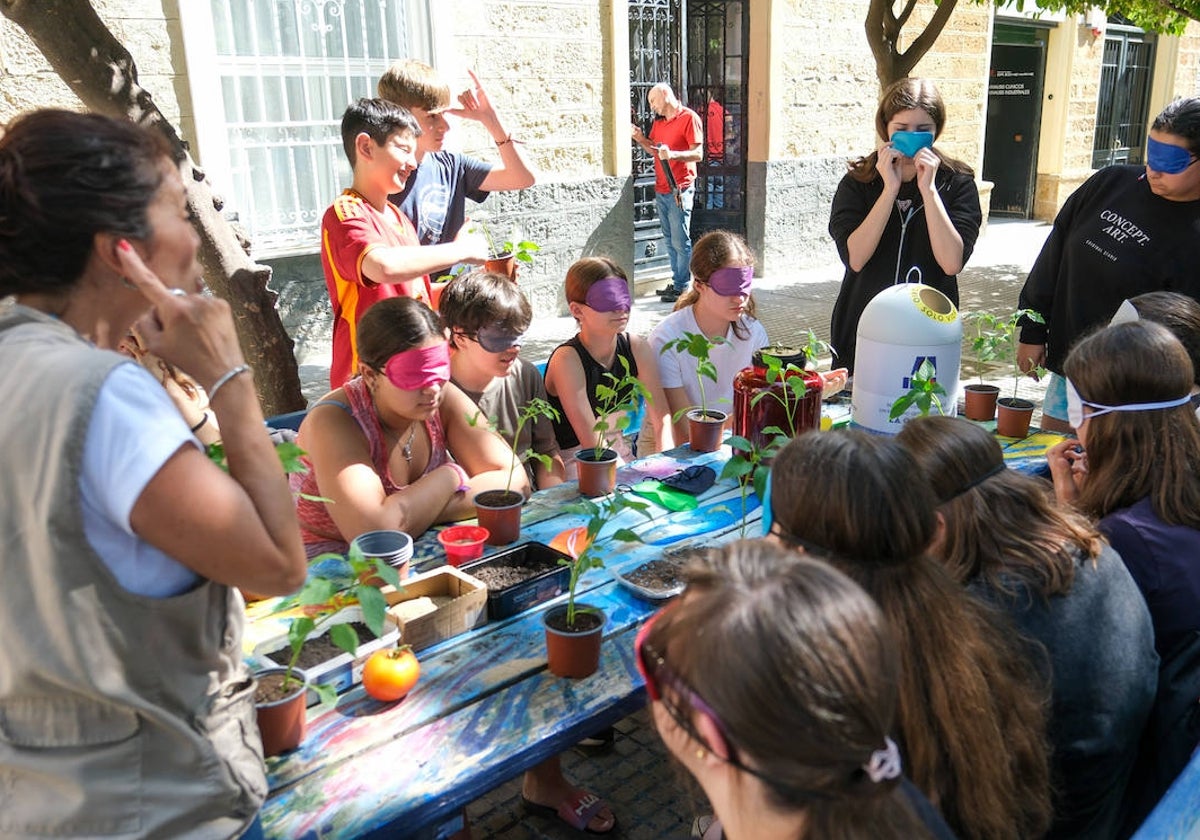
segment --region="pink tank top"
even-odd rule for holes
[[[383,432],[370,394],[361,377],[356,377],[342,386],[350,405],[328,399],[319,404],[335,405],[349,412],[368,441],[371,461],[387,495],[397,492],[407,485],[398,485],[392,479],[388,466],[388,453]],[[346,553],[348,544],[330,515],[326,503],[297,496],[297,513],[307,554],[310,558],[325,552]],[[440,415],[436,412],[424,423],[431,443],[431,456],[423,475],[431,472],[450,460],[445,443],[445,436]],[[312,496],[321,496],[311,462],[305,455],[302,460],[308,468],[308,473],[292,476],[292,491]]]

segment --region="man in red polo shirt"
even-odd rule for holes
[[[637,125],[632,126],[633,140],[658,159],[656,166],[656,206],[671,264],[673,285],[662,290],[660,299],[666,302],[675,302],[691,280],[689,267],[691,252],[690,224],[695,192],[696,164],[703,155],[703,131],[699,114],[681,104],[670,87],[663,82],[653,86],[647,94],[647,100],[653,112],[658,115],[647,138]],[[663,166],[670,166],[678,191],[672,190]]]

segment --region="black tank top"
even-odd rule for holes
[[[618,377],[624,377],[624,369],[619,360],[623,358],[628,362],[630,373],[636,377],[638,373],[637,363],[632,352],[631,343],[628,333],[622,333],[617,336],[617,345],[612,366],[606,369],[590,355],[585,348],[579,335],[575,336],[555,349],[552,353],[550,359],[560,350],[565,347],[572,347],[577,353],[583,368],[589,404],[594,414],[597,412],[597,386],[605,381],[604,376],[608,372]],[[549,403],[560,413],[561,420],[553,422],[555,434],[560,449],[567,449],[579,445],[580,442],[563,410],[562,403],[557,395],[547,394]],[[629,395],[623,392],[620,399],[625,400]]]

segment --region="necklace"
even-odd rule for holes
[[[411,462],[412,458],[412,449],[417,425],[417,421],[410,422],[410,431],[406,441],[401,448],[401,454],[407,462]]]

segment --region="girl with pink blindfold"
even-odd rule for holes
[[[667,343],[688,333],[701,334],[722,342],[712,349],[709,359],[716,365],[718,377],[715,386],[706,386],[709,408],[730,413],[733,394],[733,379],[740,370],[750,366],[754,352],[769,344],[766,330],[755,317],[755,306],[751,291],[755,256],[741,236],[727,231],[710,231],[694,243],[690,265],[693,283],[675,305],[675,311],[656,326],[650,336],[670,411],[679,418],[674,427],[674,439],[678,444],[689,440],[689,430],[684,409],[701,404],[697,374],[697,359],[676,350],[662,351]]]
[[[643,337],[630,335],[626,330],[632,304],[627,277],[623,269],[609,258],[589,257],[576,261],[568,270],[565,281],[565,291],[570,310],[579,324],[579,333],[553,351],[547,365],[545,384],[550,403],[559,410],[562,420],[555,422],[555,433],[570,480],[576,477],[574,453],[594,439],[598,405],[597,386],[606,382],[606,372],[622,378],[625,363],[651,394],[645,405],[645,420],[636,448],[639,456],[673,447],[666,398],[659,381],[654,351]],[[624,461],[633,458],[632,446],[623,437],[609,443]],[[610,418],[610,428],[617,428],[614,418]]]
[[[466,418],[475,414],[472,401],[450,381],[449,348],[438,316],[421,302],[401,296],[375,303],[358,323],[359,375],[315,403],[298,432],[309,472],[292,483],[302,494],[296,503],[308,556],[328,551],[346,552],[350,539],[369,530],[403,530],[415,538],[432,525],[474,516],[473,496],[482,491],[505,488],[514,454],[504,441],[481,424],[471,425]],[[530,489],[524,470],[516,470],[512,488],[528,496]]]

